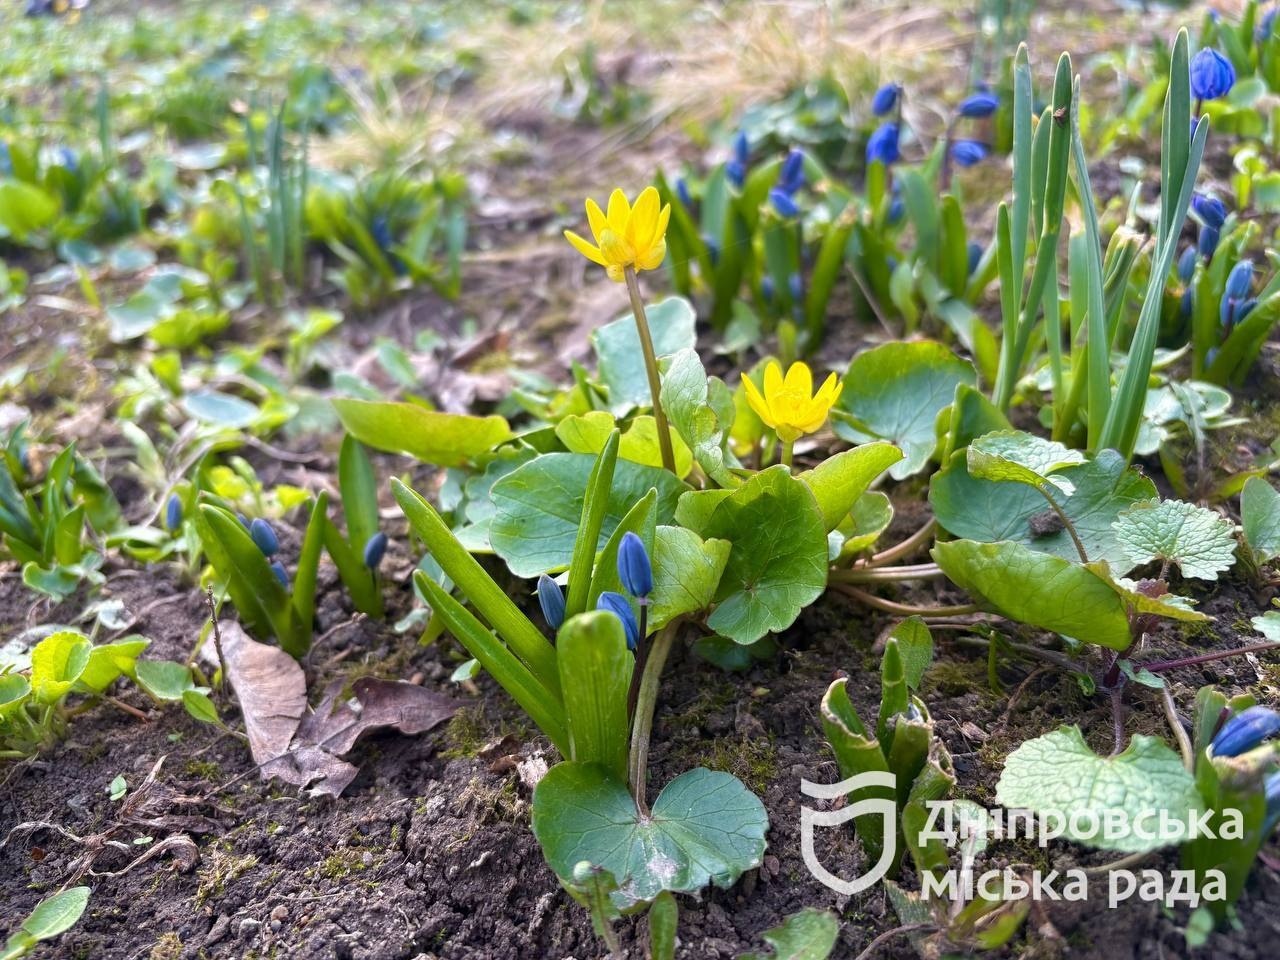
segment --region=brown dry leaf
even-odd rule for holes
[[[236,621],[223,621],[220,626],[227,678],[235,692],[241,711],[253,759],[258,765],[264,765],[287,752],[307,706],[305,676],[299,664],[284,650],[251,640]]]

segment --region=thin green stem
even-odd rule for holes
[[[929,607],[901,604],[881,598],[860,589],[850,584],[837,582],[831,584],[831,588],[875,609],[903,616],[920,616],[925,618],[958,616],[978,612],[979,608],[972,604],[949,606]]]
[[[623,269],[641,345],[652,401],[653,410],[663,465],[671,473],[676,474],[674,454],[667,419],[660,402],[661,384],[655,350],[635,270],[631,265]]]
[[[1049,504],[1051,508],[1063,524],[1075,546],[1082,562],[1087,564],[1089,560],[1086,550],[1075,529],[1074,525],[1054,498],[1044,488],[1036,487]]]
[[[936,526],[936,520],[931,518],[916,532],[896,545],[872,556],[865,566],[873,568],[885,565],[910,554],[928,540]]]
[[[638,690],[628,766],[628,779],[633,797],[641,814],[648,815],[649,810],[646,800],[646,785],[647,761],[654,714],[659,691],[661,674],[680,625],[679,619],[665,626],[649,645]]]
[[[789,469],[792,467],[793,459],[793,455],[794,441],[790,440],[783,440],[781,444],[781,463]]]
[[[852,583],[864,583],[921,580],[944,576],[941,569],[936,563],[923,563],[925,564],[845,570],[834,569],[829,572],[829,580],[833,582]]]

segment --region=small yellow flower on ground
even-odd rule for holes
[[[771,360],[765,369],[763,394],[749,377],[743,377],[743,383],[749,405],[766,425],[774,429],[785,444],[791,444],[802,435],[818,431],[826,421],[830,411],[840,396],[843,386],[835,373],[830,374],[815,396],[810,368],[803,362],[792,363],[784,378],[780,364]]]
[[[615,189],[609,199],[606,213],[589,197],[585,206],[595,245],[570,230],[564,231],[566,239],[589,260],[605,267],[609,277],[616,282],[624,281],[626,267],[633,267],[637,272],[656,269],[662,262],[666,253],[665,235],[670,215],[670,205],[661,205],[658,191],[652,185],[641,192],[632,206],[621,189]]]

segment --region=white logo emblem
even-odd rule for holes
[[[801,806],[801,844],[803,861],[814,877],[833,890],[850,896],[870,887],[886,877],[896,852],[896,827],[897,807],[894,799],[887,797],[874,797],[858,801],[835,811],[818,811],[806,806]],[[876,813],[884,818],[885,846],[878,861],[867,874],[848,881],[831,873],[819,862],[814,849],[814,827],[839,826],[854,818]],[[830,800],[845,796],[852,792],[869,788],[886,788],[896,792],[896,777],[888,772],[870,772],[856,775],[835,784],[820,784],[801,779],[801,793],[816,799]]]

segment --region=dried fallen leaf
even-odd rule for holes
[[[307,706],[305,677],[299,664],[284,650],[251,640],[236,621],[222,621],[220,625],[227,678],[237,696],[255,764],[263,765],[287,752]]]

